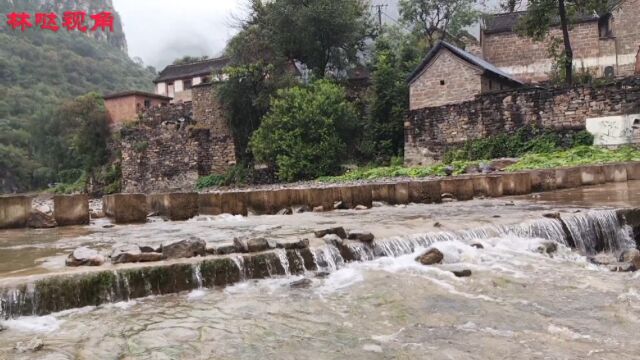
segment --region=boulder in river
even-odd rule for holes
[[[472,271],[467,269],[463,270],[457,271],[452,271],[453,274],[457,277],[469,277],[472,275]]]
[[[323,212],[325,211],[323,206],[318,206],[313,208],[313,212]]]
[[[275,247],[267,239],[263,238],[244,239],[236,238],[234,240],[234,244],[237,250],[237,251],[245,253],[250,253],[266,251]]]
[[[357,211],[361,211],[368,210],[369,208],[363,205],[358,205],[353,209]]]
[[[305,249],[309,247],[309,240],[307,239],[299,239],[301,240],[294,241],[284,242],[286,241],[281,242],[277,242],[276,247],[281,249],[292,250],[301,249]]]
[[[298,214],[307,212],[311,212],[313,210],[307,205],[302,205],[300,206],[294,206],[293,209],[294,213]]]
[[[166,259],[189,258],[197,256],[206,256],[206,243],[204,240],[194,237],[190,237],[190,238],[166,245],[163,245],[161,249],[163,255]]]
[[[416,261],[420,262],[423,265],[431,265],[438,264],[442,262],[444,258],[444,255],[439,250],[435,248],[430,248],[432,249],[427,250],[424,254],[416,258]]]
[[[30,228],[40,229],[57,227],[58,225],[56,221],[53,216],[38,210],[32,210],[29,215],[27,226]]]
[[[550,255],[556,252],[558,248],[558,246],[556,242],[549,240],[548,241],[544,241],[540,243],[536,249],[536,251],[542,254],[546,254]]]
[[[344,210],[348,208],[344,202],[342,201],[336,201],[335,203],[334,201],[333,208],[336,210]]]
[[[287,207],[288,208],[284,208],[277,212],[277,215],[291,215],[293,214],[293,210],[291,208]]]
[[[44,348],[44,344],[43,340],[37,337],[25,342],[17,342],[15,348],[16,352],[21,353],[36,352],[41,350]]]
[[[288,285],[292,288],[309,288],[312,284],[312,280],[307,278],[303,278],[303,279],[292,282]]]
[[[114,248],[110,256],[112,264],[132,263],[139,262],[142,254],[141,248],[137,245],[122,245]]]
[[[84,247],[79,247],[72,252],[66,260],[66,265],[74,267],[83,266],[100,266],[105,263],[105,258],[101,255],[95,250]]]
[[[636,257],[640,256],[640,252],[638,249],[632,248],[631,249],[627,249],[622,252],[619,257],[619,261],[622,262],[626,262],[631,263]]]
[[[213,248],[213,254],[218,255],[226,255],[235,253],[238,251],[235,244],[231,243],[225,243],[227,244],[222,244],[218,245]]]
[[[361,230],[351,230],[348,235],[348,239],[353,240],[369,243],[373,241],[375,237],[374,236],[371,232],[369,232]]]
[[[326,236],[326,235],[333,234],[338,236],[342,239],[346,239],[347,238],[347,234],[344,228],[342,227],[335,227],[333,228],[325,229],[323,230],[315,231],[314,234],[317,238],[322,238]]]
[[[484,249],[484,246],[480,243],[474,243],[469,246],[476,248],[477,249]]]

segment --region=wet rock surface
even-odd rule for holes
[[[468,277],[472,276],[472,271],[467,269],[463,270],[455,271],[452,271],[452,272],[455,276],[460,278],[464,277]]]
[[[544,254],[550,255],[558,251],[558,244],[554,241],[544,241],[539,244],[536,250],[538,252]]]
[[[90,249],[86,247],[79,247],[70,254],[66,260],[65,264],[72,267],[85,266],[100,266],[105,263],[105,258],[101,255],[96,250]]]
[[[335,234],[328,234],[322,237],[323,241],[328,245],[331,245],[337,247],[341,246],[343,242],[343,238]]]
[[[139,262],[142,252],[139,246],[135,245],[123,245],[115,248],[110,255],[111,261],[113,264],[132,263]]]
[[[370,232],[362,230],[351,230],[348,235],[348,239],[353,240],[362,241],[360,242],[371,243],[375,238],[375,236]]]
[[[259,238],[247,239],[236,238],[234,241],[234,245],[238,252],[247,253],[261,252],[264,251],[269,250],[273,248],[272,243],[265,238]]]
[[[27,227],[36,229],[40,229],[53,228],[59,226],[53,216],[47,213],[37,210],[32,210],[30,214],[29,213],[29,218],[27,222]]]
[[[307,239],[301,239],[297,241],[284,242],[280,242],[280,241],[276,243],[276,248],[285,249],[287,250],[304,249],[309,247],[309,240]]]
[[[189,258],[197,256],[206,256],[206,242],[203,240],[195,237],[191,237],[191,238],[180,241],[166,245],[163,245],[161,251],[165,259]]]
[[[235,244],[233,243],[229,243],[225,244],[222,244],[218,245],[210,250],[214,250],[210,253],[217,255],[227,255],[235,253],[238,251]]]
[[[416,261],[422,264],[423,265],[432,265],[439,264],[443,261],[444,257],[444,254],[439,250],[435,248],[434,248],[427,250],[424,254],[416,258]]]
[[[312,280],[307,278],[303,278],[303,279],[292,282],[288,285],[292,288],[308,288],[312,285],[313,281]]]
[[[322,230],[316,231],[315,230],[314,235],[318,238],[322,238],[326,236],[331,234],[336,235],[342,239],[346,239],[347,238],[347,234],[346,230],[342,227],[336,227],[332,228]]]

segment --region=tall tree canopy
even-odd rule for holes
[[[470,0],[400,0],[400,14],[402,22],[412,29],[412,31],[425,36],[429,44],[432,45],[438,40],[443,39],[450,35],[456,36],[466,27],[471,25],[477,20],[479,13],[474,7],[476,1]]]

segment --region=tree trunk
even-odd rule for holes
[[[563,39],[565,52],[565,64],[564,64],[566,76],[566,84],[573,84],[573,54],[570,41],[568,26],[569,26],[565,6],[565,0],[559,0],[558,7],[559,5],[559,13],[563,35]]]

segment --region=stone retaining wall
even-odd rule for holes
[[[550,129],[562,135],[567,135],[586,129],[586,119],[607,116],[640,113],[640,77],[632,77],[601,86],[582,86],[555,89],[533,88],[490,94],[480,95],[474,100],[457,104],[412,110],[405,124],[405,165],[427,165],[441,160],[447,150],[458,147],[468,140],[478,139],[505,133],[513,133],[527,124],[541,128]]]

